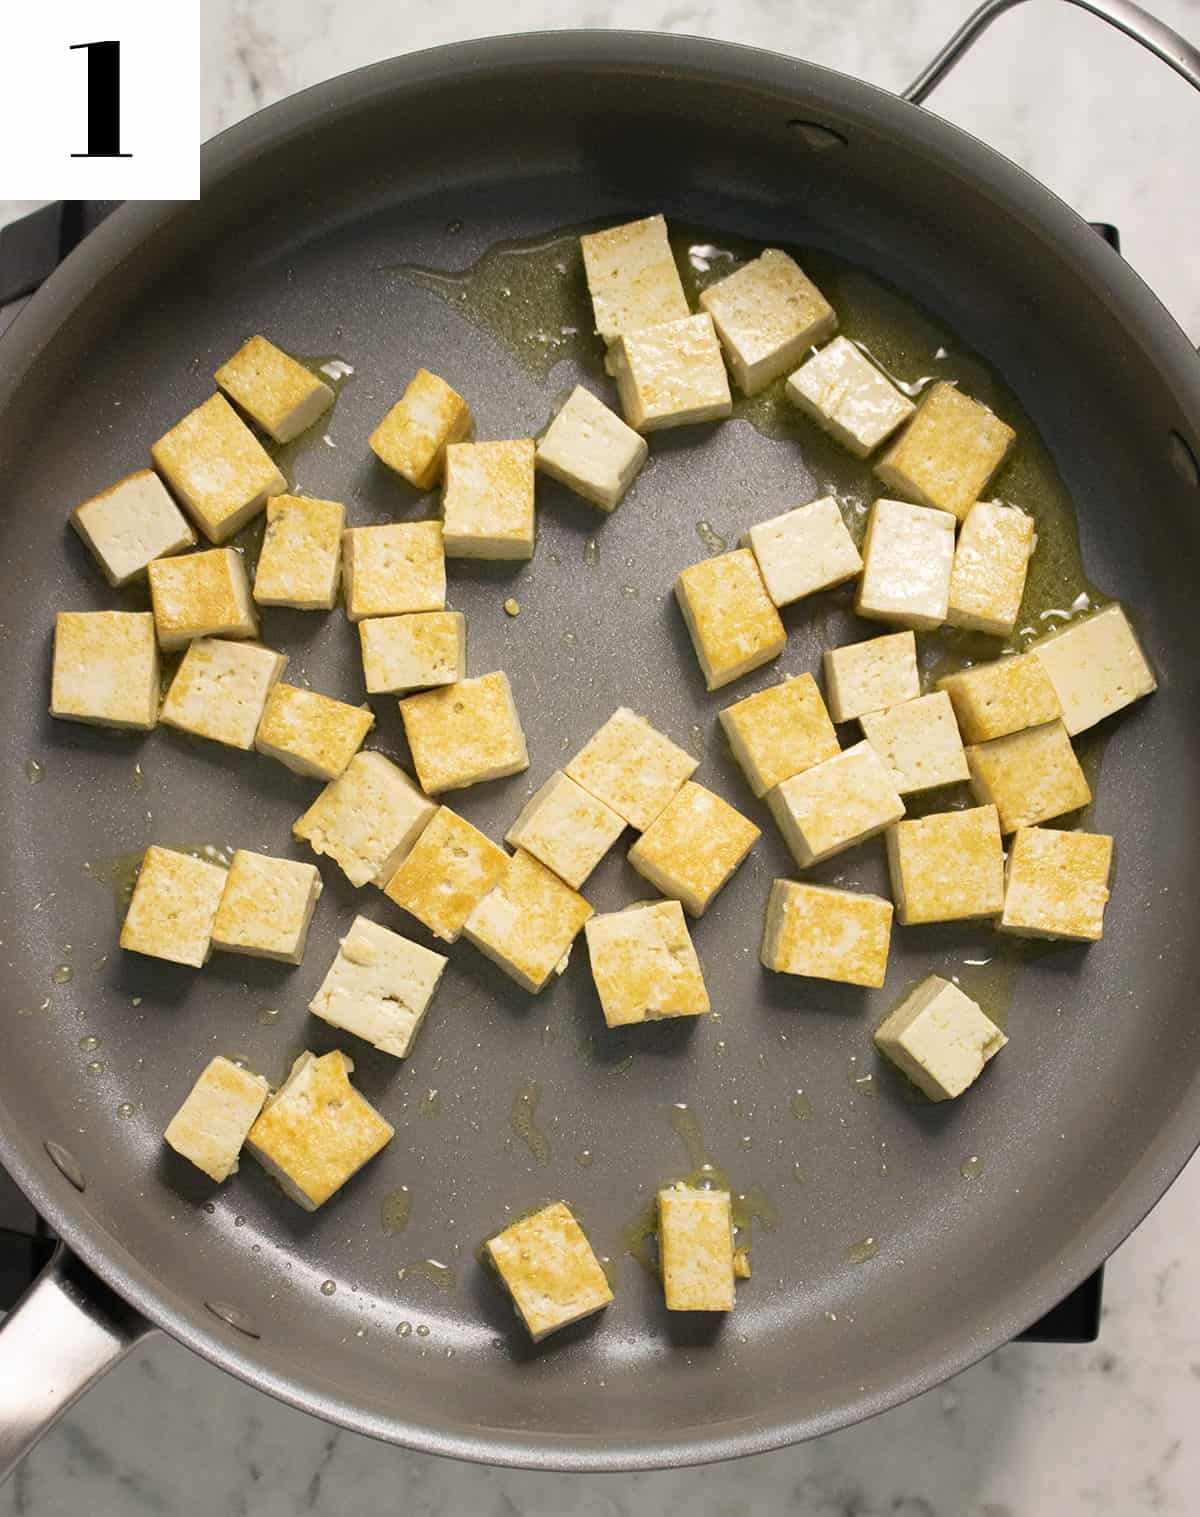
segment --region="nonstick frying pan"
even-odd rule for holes
[[[1140,281],[1082,221],[1012,163],[910,102],[807,64],[727,45],[650,35],[562,34],[473,42],[368,68],[270,108],[208,145],[202,203],[125,207],[56,273],[0,344],[0,491],[5,523],[0,804],[7,855],[0,900],[6,1046],[0,1065],[0,1158],[66,1244],[0,1334],[0,1397],[8,1460],[153,1323],[259,1388],[348,1427],[440,1454],[550,1468],[632,1469],[730,1457],[829,1431],[929,1387],[1015,1335],[1081,1281],[1137,1223],[1186,1161],[1200,1134],[1200,941],[1194,928],[1200,827],[1200,626],[1195,615],[1200,505],[1200,364],[1184,336]],[[347,500],[353,522],[429,510],[370,464],[364,438],[418,363],[429,362],[468,390],[484,436],[524,436],[541,425],[571,372],[536,378],[437,294],[377,272],[399,262],[461,268],[496,241],[655,210],[675,220],[835,253],[890,282],[998,368],[1035,420],[1074,499],[1089,574],[1134,607],[1162,689],[1115,722],[1089,823],[1119,837],[1117,884],[1103,944],[1030,957],[1010,986],[1010,1045],[968,1097],[946,1107],[913,1105],[874,1062],[869,1030],[916,976],[988,953],[988,934],[945,929],[898,933],[887,990],[877,996],[765,976],[755,958],[768,880],[792,869],[773,828],[695,932],[721,1022],[603,1034],[582,949],[561,982],[533,1001],[460,945],[413,1057],[404,1065],[356,1045],[357,1083],[399,1127],[392,1147],[317,1215],[301,1214],[252,1163],[218,1192],[163,1150],[161,1130],[205,1059],[224,1051],[279,1079],[296,1050],[337,1041],[303,1010],[354,910],[412,931],[375,892],[354,893],[332,868],[301,970],[219,956],[200,974],[118,954],[114,905],[95,862],[159,841],[291,851],[289,829],[314,787],[263,758],[154,735],[142,741],[51,723],[44,713],[52,612],[114,603],[65,526],[69,507],[144,461],[149,443],[208,392],[214,366],[254,330],[355,365],[323,442],[288,457],[293,484]],[[526,570],[454,564],[450,600],[469,616],[471,671],[508,670],[532,741],[532,772],[459,798],[471,820],[500,836],[525,794],[624,702],[685,741],[696,726],[708,743],[700,778],[749,811],[749,796],[713,732],[716,709],[776,672],[706,697],[668,592],[677,570],[700,556],[699,518],[740,526],[816,489],[802,442],[778,443],[737,421],[661,439],[636,493],[603,525],[561,493],[543,499],[538,556]],[[691,1167],[701,1147],[779,1213],[755,1232],[755,1277],[718,1328],[666,1316],[657,1284],[626,1257],[606,1316],[530,1349],[473,1250],[508,1215],[560,1194],[576,1205],[601,1251],[619,1258],[626,1226],[664,1181]],[[358,690],[356,642],[342,618],[277,612],[263,628],[318,690]],[[793,619],[783,670],[814,668],[821,644],[869,632],[836,608]],[[600,910],[645,896],[618,850],[587,887]],[[1151,43],[1200,86],[1200,58],[1159,28]],[[407,1230],[387,1233],[380,1212],[402,1184],[413,1202]],[[536,1081],[547,1163],[520,1139]],[[877,850],[843,862],[855,884],[884,883]],[[378,745],[402,753],[394,704],[379,702]],[[1132,32],[1152,24],[1129,5],[1097,7]],[[870,1234],[880,1251],[857,1265],[847,1251]],[[813,1116],[797,1123],[788,1103],[802,1087]]]

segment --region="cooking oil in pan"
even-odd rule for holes
[[[382,1228],[385,1234],[392,1235],[399,1234],[407,1225],[411,1215],[412,1201],[411,1192],[407,1186],[401,1186],[384,1197],[380,1214]]]
[[[513,1100],[510,1115],[510,1125],[513,1131],[525,1144],[538,1164],[548,1164],[550,1157],[550,1146],[547,1138],[537,1124],[537,1109],[541,1094],[540,1083],[528,1079],[518,1090]]]

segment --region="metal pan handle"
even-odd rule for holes
[[[118,1362],[153,1329],[151,1324],[120,1298],[62,1244],[51,1260],[0,1326],[0,1482],[6,1479],[23,1457],[91,1385]]]
[[[1131,0],[1067,0],[1110,24],[1155,54],[1195,88],[1200,90],[1200,50]],[[962,25],[932,61],[903,93],[903,98],[915,104],[921,104],[997,18],[1020,4],[1023,0],[986,0]]]

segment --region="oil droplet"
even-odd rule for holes
[[[848,1248],[846,1257],[852,1264],[862,1264],[867,1262],[879,1253],[879,1244],[873,1236],[868,1236]]]
[[[100,1047],[100,1039],[94,1035],[85,1035],[79,1039],[78,1045],[81,1050],[87,1052],[93,1052]]]
[[[263,1007],[256,1012],[256,1021],[262,1026],[271,1026],[278,1022],[282,1014],[279,1008]]]
[[[595,537],[588,537],[585,542],[583,548],[583,561],[586,566],[593,567],[598,564],[600,555],[599,543]]]
[[[135,1106],[129,1102],[122,1102],[117,1108],[117,1113],[118,1118],[125,1119],[131,1118],[135,1112]]]
[[[109,954],[101,954],[94,962],[92,967],[96,971],[102,970],[109,960]]]
[[[215,1213],[215,1204],[211,1202],[205,1202],[203,1210],[210,1215]]]
[[[139,1007],[143,1001],[143,997],[139,995],[131,998],[131,1006],[135,1008]]]
[[[798,1120],[807,1120],[811,1118],[813,1108],[810,1100],[802,1089],[797,1089],[791,1098],[790,1107],[793,1116]]]
[[[95,1076],[104,1071],[104,1066],[102,1062],[97,1060],[91,1060],[86,1066],[86,1072],[90,1075]]]
[[[51,1006],[51,999],[48,995],[42,997],[38,1004],[38,1010],[44,1012],[49,1010]]]
[[[715,1041],[714,1047],[714,1051],[718,1056],[723,1056],[727,1049],[727,1043],[724,1039]]]
[[[515,618],[520,614],[521,608],[519,601],[513,597],[508,597],[503,603],[503,609],[508,616]]]
[[[420,1275],[431,1283],[439,1290],[445,1292],[450,1291],[455,1286],[455,1275],[452,1267],[432,1258],[426,1258],[405,1266],[397,1271],[397,1278],[402,1280],[411,1275]]]
[[[135,762],[132,772],[130,783],[132,789],[137,790],[142,790],[145,785],[145,777],[141,762]]]
[[[234,1225],[239,1228],[245,1225],[245,1217],[240,1215],[234,1217]]]
[[[430,1328],[424,1324],[419,1324],[416,1329],[417,1337],[427,1338],[430,1334]]]
[[[73,970],[70,965],[64,963],[56,966],[52,973],[52,978],[55,984],[65,984],[69,982],[73,979]]]
[[[876,1093],[876,1086],[874,1074],[869,1071],[865,1071],[860,1068],[857,1056],[852,1055],[849,1060],[848,1077],[851,1088],[863,1095],[872,1096]]]
[[[625,584],[622,588],[622,593],[628,598],[636,598],[638,595],[637,587],[631,584]]]
[[[796,1183],[801,1184],[807,1183],[807,1174],[800,1163],[796,1162],[793,1166],[793,1178]]]
[[[421,1116],[427,1118],[432,1118],[439,1115],[441,1107],[440,1095],[437,1088],[429,1088],[420,1099],[418,1106],[418,1111]]]
[[[27,1017],[32,1015],[32,1008],[26,1007],[18,1007],[16,1013],[16,1015],[20,1017]]]
[[[320,1289],[321,1294],[327,1297],[331,1297],[336,1293],[337,1285],[333,1279],[327,1279],[321,1283]]]
[[[577,640],[576,636],[572,631],[567,631],[562,634],[561,639],[562,643],[568,646],[574,646]]]
[[[973,1179],[979,1176],[983,1168],[983,1161],[978,1155],[972,1155],[964,1159],[960,1167],[960,1173],[964,1179]]]
[[[40,783],[45,777],[45,765],[36,758],[31,757],[26,760],[24,767],[27,780],[32,784]]]
[[[707,1154],[703,1131],[699,1120],[685,1103],[677,1103],[672,1106],[669,1119],[672,1129],[684,1144],[692,1170],[697,1170],[706,1164]]]
[[[536,1162],[540,1164],[548,1164],[550,1157],[550,1145],[545,1135],[538,1127],[536,1121],[537,1106],[541,1095],[541,1086],[537,1081],[529,1080],[520,1087],[513,1099],[510,1116],[510,1125],[514,1133],[525,1143]]]
[[[577,1152],[575,1156],[575,1161],[579,1166],[584,1168],[591,1167],[594,1162],[594,1154],[590,1149],[584,1148]]]
[[[707,520],[700,520],[695,523],[697,534],[705,548],[713,555],[724,553],[728,546],[727,539],[717,532]]]
[[[411,1212],[412,1198],[408,1187],[402,1186],[384,1197],[381,1207],[381,1224],[385,1234],[392,1235],[400,1233],[408,1223]]]
[[[657,1200],[651,1200],[637,1214],[634,1218],[621,1229],[620,1236],[622,1253],[631,1256],[651,1275],[658,1276],[657,1253],[657,1231],[658,1223]]]
[[[403,1338],[409,1336],[412,1332],[412,1325],[407,1321],[401,1321],[397,1326],[396,1331],[397,1335]]]
[[[706,736],[703,727],[699,724],[694,724],[690,727],[689,734],[693,751],[702,754],[706,751]]]
[[[622,1075],[630,1069],[634,1061],[634,1055],[630,1053],[611,1066],[609,1073],[613,1075]]]

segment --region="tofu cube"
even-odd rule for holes
[[[420,785],[428,795],[505,777],[527,769],[529,762],[525,737],[506,673],[499,671],[405,698],[398,703]]]
[[[594,916],[585,925],[591,970],[608,1028],[671,1017],[705,1015],[711,1008],[702,973],[679,902],[672,900],[637,904],[615,912]]]
[[[159,663],[153,617],[147,613],[109,612],[60,612],[56,615],[50,713],[57,718],[122,728],[150,730],[157,724],[159,704]]]
[[[401,1059],[407,1056],[448,961],[446,957],[421,946],[361,915],[355,918],[309,1008],[313,1015],[372,1044],[376,1049]]]
[[[331,610],[336,604],[341,580],[342,544],[345,510],[341,503],[315,498],[284,495],[269,499],[266,506],[266,531],[254,574],[253,599],[260,605],[285,606],[303,610]]]
[[[387,897],[426,926],[437,937],[449,943],[457,941],[468,916],[483,898],[500,883],[510,866],[509,854],[449,808],[442,805],[384,888]]]
[[[228,875],[220,866],[151,844],[146,850],[120,934],[120,948],[192,967],[201,967],[210,956],[212,929]]]
[[[446,590],[445,554],[442,523],[434,521],[419,521],[347,529],[343,536],[346,611],[350,621],[357,622],[367,618],[444,609]]]
[[[709,690],[719,688],[779,656],[786,644],[786,631],[766,588],[753,553],[743,548],[702,561],[682,571],[676,581],[675,592]]]
[[[466,617],[451,610],[364,619],[358,623],[365,683],[368,694],[399,693],[456,683],[464,679],[466,672]]]
[[[731,1198],[729,1191],[696,1188],[681,1184],[658,1191],[659,1254],[667,1310],[676,1311],[730,1312],[734,1305],[734,1257]]]
[[[731,274],[706,288],[699,296],[699,305],[711,316],[737,384],[745,395],[754,395],[782,375],[792,370],[809,348],[831,336],[838,329],[834,309],[789,255],[770,247]]]
[[[219,1184],[238,1171],[240,1150],[271,1089],[266,1079],[240,1067],[225,1057],[218,1056],[209,1062],[165,1130],[164,1139],[170,1147]]]
[[[435,813],[436,805],[423,796],[406,773],[380,753],[368,751],[355,754],[339,777],[327,785],[310,808],[293,825],[293,836],[308,843],[316,854],[331,857],[357,888],[373,881],[383,889]]]
[[[560,1201],[514,1223],[485,1243],[485,1250],[510,1295],[517,1312],[535,1342],[606,1307],[613,1297],[606,1277],[584,1233],[567,1206]]]
[[[1030,827],[1084,807],[1091,802],[1091,791],[1062,720],[1057,720],[965,749],[973,791],[979,802],[995,804],[999,814],[1001,830],[1006,835],[1021,827]]]
[[[956,1098],[977,1079],[987,1062],[1008,1042],[1007,1037],[984,1013],[980,1006],[953,984],[935,975],[921,982],[883,1022],[873,1036],[878,1050],[934,1102]]]
[[[285,1193],[306,1211],[316,1211],[393,1138],[394,1129],[349,1082],[354,1062],[338,1049],[319,1057],[306,1050],[294,1063],[286,1081],[268,1101],[247,1136],[247,1150],[279,1184]]]
[[[154,619],[159,645],[168,652],[182,647],[193,639],[203,637],[246,638],[257,636],[258,621],[242,557],[232,549],[217,549],[154,561],[147,567]]]
[[[954,555],[947,620],[951,625],[1001,637],[1010,637],[1019,615],[1029,563],[1037,542],[1034,520],[1018,509],[995,502],[978,502],[971,507],[962,525]]]
[[[532,993],[539,993],[554,972],[563,966],[576,936],[593,913],[589,903],[530,855],[518,849],[498,884],[470,911],[462,930],[467,939],[520,985]]]
[[[302,962],[310,923],[323,886],[319,872],[313,865],[239,849],[234,853],[212,931],[212,948],[298,965]]]
[[[532,795],[504,838],[511,847],[523,849],[549,868],[574,889],[579,889],[625,828],[624,819],[559,770]]]
[[[905,808],[887,768],[870,743],[863,741],[781,783],[767,795],[767,803],[798,865],[805,868],[879,834],[905,814]]]
[[[334,403],[335,391],[301,364],[260,335],[255,335],[218,369],[214,376],[217,386],[279,444],[289,443],[315,423]]]
[[[867,619],[892,621],[911,628],[932,629],[946,621],[955,548],[956,519],[949,513],[895,500],[878,499],[871,509],[864,546],[864,566],[855,601],[856,612]]]
[[[646,461],[649,449],[645,440],[585,387],[576,386],[536,446],[535,467],[588,501],[609,513],[617,507]]]
[[[1039,659],[1032,653],[1023,653],[958,671],[938,679],[938,688],[949,695],[963,739],[970,743],[984,742],[1051,721],[1063,714],[1059,697]]]
[[[632,428],[642,432],[720,419],[731,415],[732,401],[726,371],[711,317],[707,313],[674,320],[619,337],[610,351],[609,358],[625,420]]]
[[[271,688],[255,738],[255,749],[280,761],[296,773],[326,781],[334,780],[342,774],[375,723],[374,715],[368,707],[356,707],[312,691],[278,681]]]
[[[915,406],[855,344],[840,335],[803,363],[788,380],[785,393],[791,401],[856,457],[865,458],[914,414]]]
[[[955,385],[941,380],[929,387],[910,423],[876,463],[875,473],[888,488],[923,506],[949,512],[961,522],[991,481],[1007,455],[1016,435],[1014,430],[982,404],[959,391]]]
[[[893,913],[892,902],[873,895],[779,879],[773,882],[767,906],[760,956],[763,966],[772,972],[822,979],[869,988],[881,988],[885,981]]]
[[[719,712],[719,718],[734,755],[756,797],[760,798],[782,781],[836,755],[840,751],[836,733],[813,676],[804,673],[748,697]]]
[[[1061,703],[1065,729],[1072,737],[1157,689],[1155,676],[1122,607],[1116,602],[1089,616],[1075,621],[1037,641],[1029,650],[1038,660],[1053,685]]]
[[[244,750],[252,749],[271,688],[282,674],[288,657],[256,644],[215,639],[196,639],[189,646],[169,688],[160,713],[162,723],[186,732]]]
[[[579,237],[587,280],[593,306],[596,329],[606,344],[612,344],[619,336],[689,315],[689,308],[668,239],[665,218],[660,214]]]
[[[287,480],[253,434],[221,394],[214,394],[152,445],[151,453],[156,468],[201,530],[213,543],[224,543],[261,510],[267,498],[286,493]]]
[[[120,588],[143,574],[151,560],[172,555],[196,544],[196,535],[155,473],[148,469],[135,472],[76,508],[70,516],[71,524],[92,553],[109,584]]]
[[[864,736],[882,759],[899,795],[913,794],[968,780],[969,772],[951,701],[945,691],[938,691],[880,712],[864,713],[860,720]]]
[[[531,439],[451,444],[446,450],[443,498],[443,527],[445,551],[448,556],[500,560],[526,560],[532,558],[535,544],[535,442]]]
[[[886,835],[889,873],[900,922],[905,925],[966,920],[996,916],[1002,910],[1004,894],[1004,855],[996,807],[988,805],[901,821]]]
[[[752,550],[771,600],[780,607],[853,578],[862,570],[862,560],[846,527],[836,500],[830,495],[751,527],[742,539],[742,547]]]
[[[420,490],[430,490],[442,477],[447,446],[464,441],[472,435],[473,419],[467,402],[446,381],[421,367],[407,387],[402,397],[389,411],[369,438],[369,446],[382,463]]]
[[[889,708],[916,698],[921,693],[914,634],[909,630],[827,650],[823,654],[823,670],[830,714],[835,722],[846,722],[870,712]]]
[[[1074,831],[1060,831],[1036,827],[1018,829],[1011,840],[1007,866],[1004,911],[997,925],[1000,931],[1024,937],[1067,939],[1081,943],[1101,940],[1105,905],[1108,900],[1113,847],[1111,836]]]
[[[619,707],[566,767],[565,774],[637,829],[646,830],[699,765],[699,760],[683,750],[633,711]]]
[[[758,828],[715,793],[688,780],[628,852],[628,860],[634,869],[665,895],[680,901],[691,916],[702,916],[719,890],[728,882],[761,834]]]

